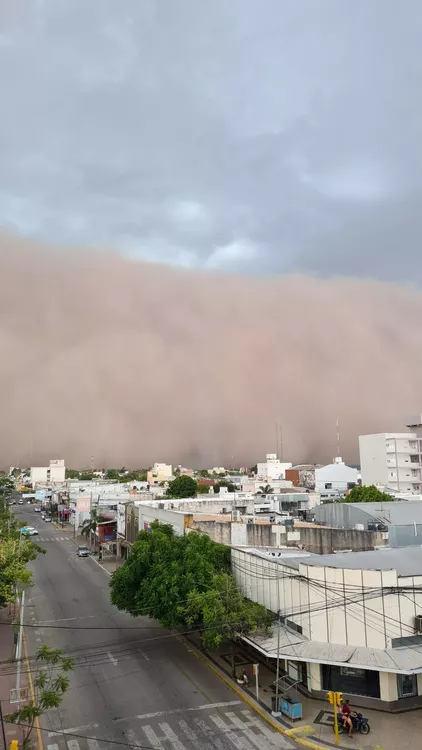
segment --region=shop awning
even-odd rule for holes
[[[422,673],[422,646],[403,647],[392,649],[379,649],[313,641],[283,625],[275,623],[270,636],[255,634],[250,634],[241,638],[269,659],[276,659],[279,648],[279,659],[294,661],[300,661],[338,666],[349,666],[355,668],[395,673],[410,674]]]

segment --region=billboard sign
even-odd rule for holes
[[[91,502],[90,497],[78,497],[77,499],[77,503],[76,507],[77,511],[81,513],[85,512],[89,513],[91,508],[90,509]]]

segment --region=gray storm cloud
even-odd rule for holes
[[[422,293],[410,287],[340,278],[324,281],[300,275],[258,279],[172,269],[162,266],[126,260],[112,253],[50,248],[5,236],[0,241],[1,288],[0,303],[0,383],[1,405],[0,459],[2,466],[42,462],[52,457],[64,457],[69,465],[89,466],[93,455],[96,465],[146,465],[156,460],[195,465],[251,464],[275,447],[275,422],[282,422],[285,460],[327,460],[336,454],[336,417],[341,421],[341,454],[350,461],[357,459],[357,434],[369,431],[402,429],[404,421],[421,407]]]

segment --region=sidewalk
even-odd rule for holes
[[[0,674],[0,693],[1,711],[3,716],[10,712],[15,711],[18,705],[10,703],[10,690],[16,688],[16,681],[17,663],[15,660],[16,646],[14,642],[14,631],[12,625],[13,620],[19,618],[19,613],[17,609],[14,617],[12,609],[10,613],[7,607],[0,611],[0,660],[2,667]],[[22,734],[19,728],[14,725],[6,724],[4,726],[7,748],[11,741],[15,739],[21,741]],[[27,673],[27,669],[25,659],[25,650],[23,650],[21,666],[21,688],[28,688]],[[4,748],[4,738],[0,726],[0,746]]]
[[[303,716],[301,720],[293,723],[284,716],[271,718],[300,743],[309,747],[340,748],[352,747],[357,750],[413,750],[420,746],[420,738],[422,731],[422,709],[399,714],[391,714],[379,711],[365,710],[364,715],[368,717],[372,732],[367,736],[357,734],[350,738],[346,735],[340,736],[340,744],[336,747],[333,729],[333,712],[329,703],[308,697],[294,687],[287,690],[286,694],[302,703]],[[270,716],[275,702],[275,671],[259,660],[259,655],[249,650],[241,644],[235,644],[235,661],[237,674],[245,669],[250,681],[248,687],[236,686],[250,698],[256,700],[255,679],[252,673],[252,663],[259,663],[259,704]],[[208,652],[201,648],[198,635],[191,635],[188,639],[220,669],[231,679],[231,657],[230,648],[226,645],[217,651]],[[280,696],[285,692],[280,686]]]

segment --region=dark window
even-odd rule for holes
[[[341,667],[329,665],[323,665],[322,668],[324,690],[330,690],[339,691],[349,695],[361,695],[376,698],[380,698],[380,694],[379,673],[376,671],[360,669],[355,669],[351,667]]]
[[[398,694],[399,698],[405,698],[410,697],[417,696],[418,693],[417,688],[417,680],[416,675],[397,674],[397,680]]]
[[[280,616],[280,621],[281,623],[286,625],[289,629],[293,630],[301,634],[303,633],[303,629],[302,626],[298,625],[292,621],[283,616]]]
[[[348,482],[347,484],[347,488],[350,489],[354,489],[352,488],[356,487],[356,483],[354,482]]]
[[[330,490],[332,489],[332,483],[325,483],[325,489]]]

